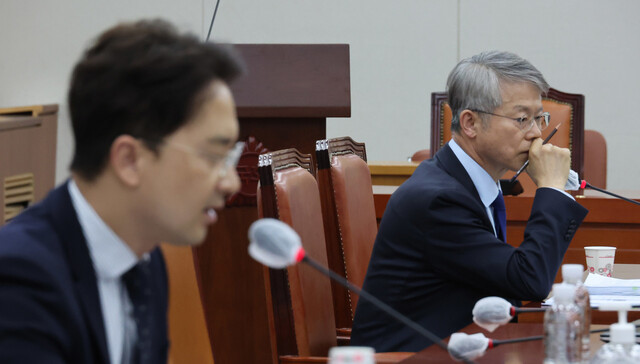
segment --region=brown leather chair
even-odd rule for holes
[[[603,135],[597,131],[593,130],[585,130],[584,168],[584,179],[588,181],[591,185],[605,189],[607,185],[607,150],[606,141]]]
[[[377,231],[377,225],[370,172],[367,164],[365,144],[353,141],[350,136],[316,141],[317,177],[321,198],[329,267],[361,288],[364,281]],[[358,297],[333,281],[332,286],[337,329],[351,328]],[[350,336],[349,330],[338,331],[346,336]]]
[[[161,248],[166,261],[169,285],[169,311],[168,315],[169,335],[171,344],[169,350],[169,364],[191,363],[214,364],[213,355],[202,304],[199,285],[196,275],[192,248],[186,247],[179,247],[162,243]]]
[[[302,264],[282,270],[277,270],[265,268],[267,292],[271,293],[272,311],[269,312],[275,344],[281,363],[311,363],[326,362],[329,348],[337,344],[333,306],[329,279],[309,266]],[[258,212],[260,216],[277,218],[291,226],[300,236],[304,247],[308,255],[323,265],[327,265],[326,247],[319,192],[310,156],[301,154],[296,149],[288,149],[261,155],[259,161],[260,184],[258,188]],[[409,356],[405,353],[389,353],[377,357],[378,362],[397,362]]]
[[[563,124],[551,141],[554,145],[570,148],[572,157],[571,168],[583,177],[584,172],[584,95],[567,93],[551,88],[546,96],[542,98],[543,109],[551,114],[550,126],[542,132],[545,138],[559,122]],[[431,113],[431,141],[430,152],[434,156],[440,148],[451,139],[451,128],[452,110],[447,102],[448,96],[447,92],[433,92],[431,99],[432,106]],[[518,177],[526,194],[531,195],[535,193],[536,186],[527,174],[523,173]],[[512,177],[515,172],[509,172],[502,177],[507,179]]]
[[[431,158],[431,154],[430,149],[423,149],[416,151],[411,157],[411,162],[420,162]]]

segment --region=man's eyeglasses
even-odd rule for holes
[[[536,124],[541,131],[545,129],[549,124],[550,118],[550,113],[544,112],[540,115],[536,116],[532,118],[526,117],[515,118],[507,116],[492,113],[480,110],[470,109],[472,111],[510,119],[516,121],[518,125],[523,132],[527,132]]]
[[[193,154],[207,161],[211,165],[213,170],[218,171],[218,176],[223,177],[227,175],[228,171],[236,168],[243,151],[245,143],[240,141],[235,143],[234,147],[230,149],[228,153],[224,156],[216,154],[206,153],[198,150],[190,146],[172,141],[164,140],[162,143],[181,150],[188,153]]]

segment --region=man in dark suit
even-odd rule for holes
[[[85,53],[73,71],[69,95],[69,105],[75,140],[75,150],[71,166],[72,178],[54,190],[41,202],[28,209],[0,230],[0,363],[166,363],[168,346],[167,325],[167,280],[164,262],[158,247],[160,242],[189,246],[201,243],[228,195],[237,191],[240,185],[231,152],[238,136],[238,125],[233,99],[228,84],[242,71],[238,60],[227,48],[199,41],[195,36],[180,33],[165,21],[155,20],[117,25],[102,34]]]
[[[588,212],[563,190],[571,167],[569,150],[542,143],[541,131],[548,124],[548,114],[543,112],[541,98],[549,87],[540,72],[527,61],[513,54],[504,52],[486,52],[462,61],[452,71],[446,84],[453,113],[452,128],[453,139],[430,160],[423,162],[409,179],[392,196],[386,208],[375,243],[363,288],[440,337],[446,337],[471,323],[473,305],[484,296],[501,296],[514,302],[521,300],[541,300],[547,297],[572,236]],[[379,351],[418,351],[433,343],[376,309],[365,300],[359,300],[350,344],[372,346]],[[538,187],[522,243],[516,248],[506,243],[504,202],[498,181],[509,170],[518,170],[527,159],[531,162],[526,170]]]

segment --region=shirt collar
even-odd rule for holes
[[[136,264],[138,259],[135,254],[125,242],[120,239],[117,235],[100,217],[81,193],[73,179],[68,183],[68,189],[71,197],[72,203],[77,213],[79,222],[83,231],[96,272],[99,278],[106,279],[117,279]]]
[[[461,163],[471,179],[485,207],[489,207],[495,200],[500,190],[500,187],[484,169],[474,160],[452,139],[448,143],[454,154]]]

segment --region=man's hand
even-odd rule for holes
[[[542,139],[538,138],[532,142],[529,152],[529,164],[527,168],[527,172],[538,187],[554,187],[563,190],[568,178],[570,167],[570,151],[566,148],[562,148],[549,144],[542,145]]]

